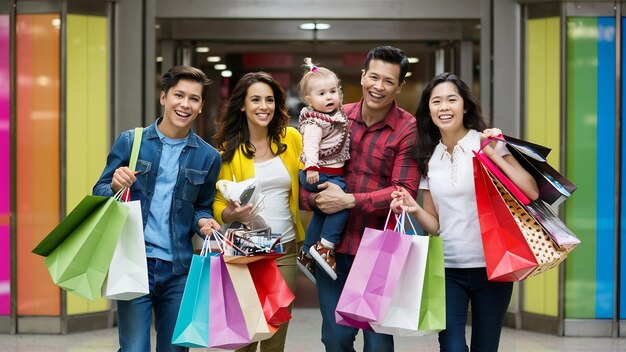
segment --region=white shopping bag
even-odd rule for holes
[[[375,332],[399,336],[417,336],[427,334],[418,330],[421,302],[429,245],[429,236],[423,236],[415,235],[411,237],[412,241],[407,260],[404,266],[388,310],[382,320],[375,322],[369,322]]]
[[[109,299],[122,300],[130,300],[148,294],[149,290],[148,276],[143,227],[143,224],[140,201],[132,201],[124,203],[130,208],[129,214],[117,244],[109,269],[105,283],[103,286],[103,292],[102,296]]]

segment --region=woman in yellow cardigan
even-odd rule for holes
[[[222,153],[222,167],[218,178],[238,182],[254,177],[258,178],[265,197],[260,214],[271,228],[273,233],[282,233],[281,241],[285,255],[281,256],[276,262],[288,286],[295,293],[297,271],[296,258],[296,243],[304,240],[304,231],[300,219],[298,198],[299,192],[298,170],[300,165],[298,160],[302,150],[302,137],[296,129],[287,125],[290,118],[287,112],[285,92],[269,74],[262,72],[244,74],[234,89],[225,109],[217,118],[217,131],[214,137],[215,144]],[[226,200],[218,189],[213,206],[215,218],[221,223],[241,222],[249,223],[253,216],[252,210],[253,204],[242,205]],[[261,351],[284,351],[288,323],[284,323],[270,339],[261,341]],[[237,351],[256,351],[257,343],[255,342]]]

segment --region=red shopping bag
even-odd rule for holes
[[[475,189],[478,214],[488,277],[489,281],[520,281],[534,271],[538,264],[522,232],[511,211],[498,191],[479,158],[473,158]]]
[[[248,266],[244,264],[234,264],[228,263],[226,255],[224,257],[226,267],[231,278],[235,291],[243,312],[251,342],[264,340],[270,338],[278,330],[273,325],[268,324],[261,304],[258,298],[252,277],[249,270]]]
[[[288,321],[292,318],[289,308],[290,304],[294,301],[295,297],[287,285],[282,275],[273,259],[272,258],[254,261],[247,264],[251,275],[268,324],[275,325],[279,325]]]
[[[383,230],[378,230],[370,228],[365,228],[364,233],[337,305],[335,315],[337,323],[360,328],[369,328],[369,323],[378,321],[384,317],[389,307],[403,267],[407,259],[412,242],[410,237],[389,229]]]

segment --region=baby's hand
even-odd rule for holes
[[[307,184],[308,183],[312,185],[313,185],[319,182],[319,172],[314,170],[307,170],[306,173]]]

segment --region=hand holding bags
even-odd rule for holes
[[[211,277],[209,289],[209,347],[228,349],[235,349],[243,346],[251,342],[243,311],[222,255],[217,256],[211,256]]]
[[[82,297],[92,300],[100,297],[104,291],[109,298],[121,298],[130,299],[147,293],[147,270],[143,237],[143,226],[139,204],[127,206],[117,201],[124,190],[120,190],[115,197],[86,196],[63,220],[32,252],[46,257],[46,264],[54,282],[61,287]],[[143,129],[136,127],[129,168],[133,169],[138,155]],[[130,261],[120,262],[122,258],[129,258]],[[111,264],[114,258],[113,269],[111,273]],[[132,217],[128,221],[129,211]],[[120,239],[122,231],[125,235]],[[109,277],[105,284],[105,277]]]
[[[380,321],[369,323],[376,332],[401,336],[419,336],[437,332],[445,329],[445,275],[442,238],[438,236],[424,236],[414,235],[410,237],[412,241],[407,261],[404,266],[387,313]]]
[[[207,253],[207,243],[205,240],[201,253],[193,256],[181,302],[177,319],[172,338],[172,343],[178,345],[189,347],[207,347],[209,334],[209,309],[208,290],[211,277],[210,263],[211,257],[219,254],[215,253]]]
[[[191,266],[171,343],[189,347],[209,347],[235,349],[254,341],[264,340],[272,336],[279,328],[267,322],[271,321],[279,324],[289,320],[291,316],[287,308],[295,298],[289,289],[273,261],[274,257],[262,256],[225,256],[221,253],[211,253],[209,247],[211,236],[206,236],[200,254],[193,256]],[[258,266],[271,268],[254,273],[250,271],[249,264],[254,262],[264,263]],[[229,263],[230,258],[249,258],[256,259],[242,262]],[[218,246],[223,245],[221,234],[214,232],[215,242]],[[279,279],[273,278],[274,268]],[[262,282],[258,286],[254,282]]]
[[[86,299],[93,300],[100,297],[103,284],[119,237],[127,217],[129,209],[112,197],[86,196],[31,252],[45,257],[45,263],[54,283],[66,290]]]
[[[474,154],[488,170],[490,174],[499,180],[518,202],[522,203],[524,207],[555,242],[559,248],[570,251],[581,242],[554,213],[547,204],[555,206],[567,198],[576,190],[576,186],[549,165],[545,159],[551,149],[538,145],[509,137],[504,138],[501,136],[497,138],[491,138],[481,144],[481,148],[492,140],[504,142],[511,154],[527,172],[531,174],[539,186],[539,199],[530,201],[523,192],[500,171],[487,156],[479,152]]]
[[[129,213],[121,233],[109,268],[102,295],[106,298],[120,300],[130,300],[145,295],[149,293],[149,287],[142,214],[140,200],[130,201],[129,189],[125,189],[124,194],[124,204],[129,207]],[[129,167],[131,171],[135,170],[140,147],[143,129],[135,128],[134,140],[130,158]]]
[[[336,308],[336,317],[337,323],[361,328],[369,328],[369,322],[379,321],[387,312],[403,268],[406,262],[411,243],[411,238],[392,230],[377,230],[369,228],[365,228],[361,241]]]
[[[502,183],[513,195],[520,202],[524,204],[529,204],[530,200],[505,174],[494,164],[488,156],[480,151],[491,142],[495,140],[500,141],[504,140],[500,138],[491,137],[481,142],[480,150],[473,152],[475,159],[478,159],[482,165],[484,167]]]
[[[541,226],[511,194],[496,177],[492,177],[475,157],[474,164],[476,195],[478,212],[488,277],[492,281],[518,281],[539,274],[556,266],[565,259],[567,252],[560,251]]]
[[[512,214],[489,176],[487,171],[480,162],[478,158],[474,158],[474,178],[477,207],[488,278],[493,281],[518,281],[524,279],[538,266],[534,255],[531,251],[522,232],[525,228],[520,228],[514,217],[516,213]]]
[[[230,349],[237,348],[249,343],[250,339],[243,312],[221,254],[209,252],[209,237],[207,236],[203,244],[201,254],[192,256],[192,261],[172,338],[173,344],[189,347],[214,347]]]
[[[149,286],[142,217],[140,201],[130,201],[132,202],[121,203],[129,207],[129,214],[119,237],[109,268],[103,289],[102,296],[109,299],[122,300],[131,300],[149,293]]]

